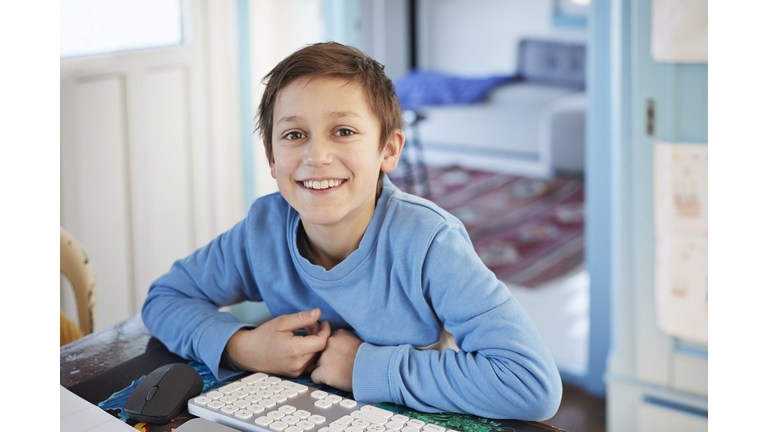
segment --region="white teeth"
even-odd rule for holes
[[[332,180],[324,180],[320,181],[316,180],[312,181],[303,181],[304,186],[311,189],[322,190],[326,189],[340,185],[342,181],[337,179]]]

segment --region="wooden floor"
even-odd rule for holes
[[[580,388],[563,384],[563,395],[560,407],[555,416],[543,423],[572,432],[605,432],[606,428],[606,406],[605,399],[593,396]]]

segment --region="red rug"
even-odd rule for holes
[[[555,178],[547,180],[453,167],[434,168],[427,167],[429,199],[454,215],[463,222],[478,254],[485,264],[503,281],[530,287],[535,287],[564,274],[581,264],[584,258],[584,198],[583,181],[569,178]],[[402,191],[408,191],[405,178],[395,175],[402,171],[398,170],[390,178]],[[415,192],[420,195],[424,195],[417,185]]]

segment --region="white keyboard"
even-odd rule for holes
[[[256,373],[240,380],[188,400],[188,410],[193,415],[243,431],[262,432],[456,432],[437,425],[431,424],[369,405],[359,405],[356,401],[325,392],[313,387],[307,386],[262,373]]]

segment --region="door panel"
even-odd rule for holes
[[[655,62],[651,57],[651,1],[632,2],[633,21],[636,25],[632,42],[633,82],[632,99],[634,144],[631,153],[631,169],[634,258],[635,342],[636,361],[635,368],[636,377],[644,381],[665,386],[673,385],[676,339],[660,332],[657,327],[654,287],[654,264],[655,256],[653,188],[653,150],[655,141],[707,143],[707,130],[708,94],[707,87],[708,73],[706,64],[680,64]]]
[[[243,217],[239,138],[240,120],[236,114],[238,103],[235,5],[233,1],[182,0],[186,38],[182,46],[64,60],[60,62],[61,86],[61,224],[83,243],[94,261],[98,299],[96,331],[139,313],[151,282],[167,271],[175,260],[186,256]]]

